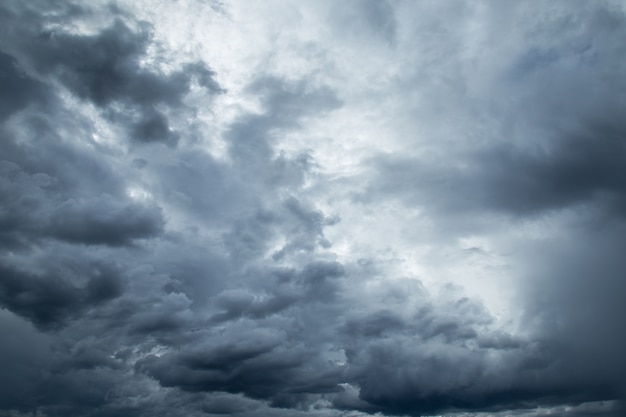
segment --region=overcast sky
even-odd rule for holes
[[[0,2],[0,417],[188,417],[213,416],[322,417],[413,416],[622,417],[626,410],[626,7],[623,1],[230,0],[4,1]]]

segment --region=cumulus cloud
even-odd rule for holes
[[[114,2],[4,2],[0,7],[0,330],[0,416],[316,416],[333,417],[454,415],[461,416],[617,416],[623,414],[626,385],[624,314],[624,128],[623,35],[626,30],[626,12],[619,2],[570,3],[565,1],[518,4],[489,1],[453,5],[431,1],[269,2],[261,8],[236,1],[222,3],[191,0],[157,3],[138,0]]]

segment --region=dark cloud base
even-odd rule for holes
[[[337,262],[324,230],[340,221],[299,192],[316,166],[311,152],[288,157],[275,151],[275,137],[298,130],[306,119],[322,117],[346,105],[334,90],[306,80],[294,81],[260,75],[244,92],[259,99],[263,111],[239,116],[225,130],[228,162],[201,150],[192,126],[174,122],[194,114],[185,97],[200,88],[207,102],[226,92],[207,63],[192,61],[166,72],[143,64],[155,29],[111,5],[101,9],[63,2],[5,2],[0,5],[0,284],[0,416],[166,416],[177,415],[290,416],[427,415],[481,412],[502,415],[623,416],[626,393],[626,337],[621,318],[625,316],[624,241],[624,124],[615,115],[626,110],[611,95],[624,92],[622,77],[605,80],[614,87],[585,111],[584,129],[567,129],[536,118],[533,111],[520,114],[553,134],[539,144],[510,145],[504,140],[468,149],[449,150],[448,159],[385,155],[373,159],[368,189],[353,200],[356,205],[383,198],[424,208],[436,224],[454,223],[494,213],[517,222],[558,213],[574,213],[575,223],[560,237],[520,247],[519,256],[523,261],[523,337],[494,328],[495,320],[481,303],[451,289],[437,299],[416,280],[380,276],[376,259],[362,259],[354,264]],[[398,38],[392,2],[362,4],[362,24],[394,45]],[[612,42],[596,44],[596,62],[583,73],[610,77],[609,64],[623,65],[623,55],[611,55]],[[554,56],[524,60],[527,71],[561,74]],[[79,33],[73,23],[104,12],[111,20],[95,33]],[[117,131],[115,147],[95,141],[97,118]],[[616,35],[626,33],[624,13],[600,6]],[[566,107],[553,117],[579,117]],[[77,113],[70,100],[86,107]]]

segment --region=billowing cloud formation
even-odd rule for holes
[[[626,393],[625,264],[623,259],[626,197],[624,94],[626,11],[619,1],[514,3],[488,1],[460,4],[427,1],[269,2],[263,5],[196,1],[137,2],[4,2],[0,7],[0,325],[0,416],[399,416],[623,416]]]

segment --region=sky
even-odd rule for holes
[[[626,5],[620,1],[262,0],[148,0],[84,1],[2,0],[0,12],[0,417],[198,417],[202,416],[333,417],[445,416],[450,417],[618,417],[626,415],[626,140]]]

